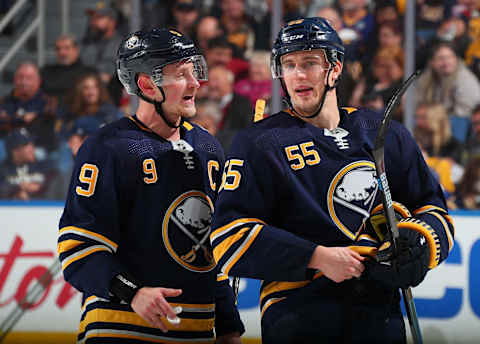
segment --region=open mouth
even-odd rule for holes
[[[188,102],[193,100],[193,96],[191,95],[187,95],[189,96],[185,96],[184,95],[183,100]]]
[[[296,88],[295,91],[296,94],[301,96],[308,95],[313,91],[313,88],[311,87],[298,87],[300,88]]]

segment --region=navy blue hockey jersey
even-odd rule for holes
[[[181,140],[171,143],[146,128],[135,116],[121,119],[101,129],[86,140],[77,156],[65,209],[60,221],[58,250],[65,279],[83,293],[82,314],[78,338],[80,343],[91,337],[102,337],[102,343],[117,343],[120,339],[162,343],[180,343],[184,342],[213,343],[214,334],[215,312],[230,312],[229,301],[233,306],[233,298],[227,277],[218,272],[213,258],[209,237],[214,198],[224,162],[223,150],[215,139],[198,126],[185,122],[181,128]],[[115,299],[109,292],[109,285],[112,278],[120,272],[127,272],[146,286],[183,289],[183,293],[177,297],[168,299],[172,306],[182,306],[180,327],[174,327],[167,321],[168,333],[152,327],[132,310],[130,306]],[[226,298],[228,302],[220,302],[217,297]]]
[[[211,238],[216,261],[225,274],[264,280],[261,291],[262,315],[273,303],[280,302],[294,290],[310,283],[307,266],[316,245],[331,246],[350,246],[373,208],[381,203],[372,154],[374,141],[381,118],[378,114],[362,109],[345,108],[340,110],[340,124],[333,130],[318,128],[283,111],[256,123],[236,136],[227,159],[214,215]],[[418,218],[430,225],[438,237],[431,249],[435,250],[432,268],[446,258],[453,245],[453,225],[448,213],[440,186],[431,174],[416,144],[407,130],[397,122],[392,122],[386,138],[385,155],[386,170],[393,200],[404,204]]]

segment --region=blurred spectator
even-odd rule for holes
[[[122,38],[117,31],[117,12],[103,1],[98,1],[94,9],[90,9],[86,12],[90,16],[88,31],[82,42],[81,53],[82,61],[88,65],[97,68],[100,74],[101,80],[106,84],[110,81],[115,71],[116,52]]]
[[[417,38],[421,41],[425,42],[433,38],[437,29],[445,18],[445,0],[417,0],[416,19],[416,28]]]
[[[211,135],[215,136],[217,132],[217,125],[219,121],[222,117],[222,112],[217,102],[209,100],[201,100],[196,103],[196,107],[197,111],[195,117],[191,121],[201,126],[208,131]]]
[[[355,106],[359,106],[363,95],[367,95],[373,92],[380,94],[382,97],[385,105],[402,82],[404,70],[404,52],[399,48],[381,48],[376,54],[370,66],[371,74],[368,75],[360,80],[352,94],[351,105]]]
[[[392,49],[402,48],[403,36],[403,29],[401,25],[398,21],[386,21],[381,24],[378,28],[378,49],[387,48],[394,48]]]
[[[441,104],[433,104],[423,103],[417,106],[415,117],[415,123],[414,136],[418,144],[427,152],[429,156],[436,157],[444,157],[453,159],[457,164],[462,164],[463,146],[457,139],[453,137],[450,122],[445,107]]]
[[[222,27],[223,27],[228,40],[230,42],[238,47],[242,53],[242,56],[249,57],[254,47],[255,35],[253,29],[253,21],[247,14],[245,10],[245,0],[220,0],[221,12],[220,22]]]
[[[440,103],[444,105],[449,115],[454,115],[462,117],[468,117],[470,116],[474,106],[478,103],[480,91],[480,83],[476,77],[465,65],[462,60],[458,58],[452,45],[447,42],[440,42],[433,48],[432,55],[426,68],[418,80],[416,92],[417,96],[417,103],[421,102]]]
[[[266,51],[254,51],[251,56],[249,70],[248,78],[241,80],[235,84],[234,91],[238,94],[243,96],[249,99],[254,108],[257,99],[263,99],[268,101],[271,97],[272,89],[272,84],[270,68],[270,52]]]
[[[344,42],[346,50],[345,59],[348,61],[356,61],[361,59],[361,55],[367,51],[366,44],[371,40],[374,29],[374,18],[367,6],[366,0],[338,0],[338,3],[343,24],[344,30],[349,29],[351,32],[347,40],[344,32],[342,39]]]
[[[469,137],[466,144],[467,157],[469,158],[476,155],[480,156],[480,103],[472,110],[471,121],[471,129]]]
[[[66,109],[61,126],[63,133],[67,133],[71,130],[76,119],[83,117],[93,117],[102,123],[109,123],[124,116],[116,107],[112,105],[107,90],[96,74],[90,74],[82,77],[78,80],[67,97],[66,105]]]
[[[398,9],[397,4],[395,0],[377,0],[375,4],[375,10],[374,14],[375,20],[375,24],[377,27],[385,22],[390,21],[400,21],[400,15]]]
[[[3,199],[31,200],[36,199],[42,199],[59,200],[64,198],[62,185],[64,181],[60,177],[50,161],[46,160],[42,161],[37,161],[35,154],[35,148],[33,140],[26,129],[22,128],[14,131],[7,136],[6,141],[6,145],[8,153],[8,158],[0,167],[0,198]]]
[[[196,22],[199,16],[199,4],[194,0],[176,0],[172,10],[175,21],[174,27],[180,32],[192,38],[196,35],[194,31]]]
[[[246,98],[233,92],[234,76],[232,72],[224,66],[219,65],[209,69],[208,93],[209,99],[215,101],[219,104],[222,114],[217,126],[217,137],[226,152],[228,152],[233,137],[239,129],[245,128],[253,121],[253,110],[249,100]]]
[[[455,209],[455,205],[459,208],[468,209],[480,209],[480,156],[476,156],[470,160],[465,169],[465,172],[462,178],[457,187],[455,197],[449,200],[449,208]]]
[[[429,55],[434,48],[441,42],[449,42],[459,57],[463,59],[465,56],[466,52],[471,40],[466,29],[467,28],[466,23],[462,19],[455,17],[451,17],[451,18],[443,20],[437,29],[435,34],[431,39],[426,42],[419,41],[417,45],[416,60],[417,69],[418,68],[424,69],[428,61]]]
[[[340,36],[341,36],[341,31],[343,27],[343,22],[338,11],[338,10],[333,7],[329,6],[325,6],[318,9],[314,15],[315,16],[321,17],[327,19]]]
[[[205,53],[208,48],[208,41],[223,34],[223,32],[220,26],[217,18],[212,16],[206,16],[199,19],[196,30],[196,40],[201,50]]]
[[[79,47],[75,38],[70,35],[61,35],[56,39],[55,43],[56,63],[48,65],[42,68],[41,72],[42,80],[42,88],[48,95],[56,97],[60,101],[64,100],[65,95],[71,87],[73,81],[80,77],[82,75],[97,72],[94,68],[84,65],[79,56]]]
[[[232,43],[228,42],[225,36],[218,36],[208,41],[208,48],[205,53],[205,57],[207,62],[208,67],[211,68],[220,65],[224,66],[231,70],[234,74],[235,80],[237,81],[248,76],[248,70],[249,66],[248,62],[240,58],[234,57],[234,51],[235,49]]]
[[[26,127],[35,138],[35,144],[40,158],[44,158],[46,154],[56,149],[57,145],[54,134],[54,127],[57,114],[57,103],[56,99],[47,95],[41,88],[41,77],[37,66],[30,62],[21,62],[17,68],[14,75],[14,83],[13,90],[0,103],[0,130],[1,136],[5,136],[15,128]]]

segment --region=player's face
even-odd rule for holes
[[[189,118],[194,116],[196,112],[195,103],[195,96],[200,85],[199,82],[195,76],[193,63],[189,62],[170,64],[165,66],[162,71],[163,75],[163,87],[166,99],[163,104],[163,108],[166,113],[175,116],[179,115],[183,117]]]
[[[325,88],[327,73],[329,67],[323,50],[315,50],[311,51],[300,51],[287,54],[281,57],[282,73],[286,86],[295,110],[305,114],[311,114],[315,113],[320,105],[322,95]]]

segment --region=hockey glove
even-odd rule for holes
[[[430,250],[427,244],[425,237],[415,230],[399,226],[398,255],[392,261],[380,263],[374,260],[365,261],[365,270],[363,275],[368,279],[373,280],[388,288],[392,289],[414,287],[421,283],[429,269],[430,255]],[[411,218],[401,221],[419,221]]]
[[[371,215],[365,223],[360,233],[357,237],[354,245],[349,246],[350,248],[363,256],[368,256],[377,260],[377,255],[387,255],[391,247],[390,243],[384,241],[387,229],[386,225],[386,221],[383,210],[383,205],[381,204],[372,210]],[[398,221],[405,218],[411,217],[411,214],[407,208],[400,203],[394,201],[393,204],[395,215]]]

